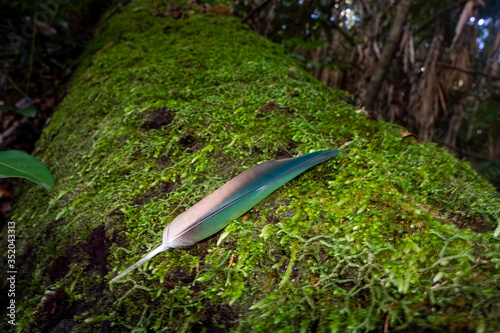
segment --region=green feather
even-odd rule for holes
[[[163,241],[161,245],[147,254],[137,262],[114,278],[111,282],[118,280],[132,270],[150,259],[159,253],[171,248],[177,248],[190,246],[216,233],[226,227],[230,221],[239,217],[277,189],[308,169],[337,155],[339,150],[320,151],[294,158],[264,162],[244,172],[227,182],[221,187],[191,207],[172,221],[165,229],[163,233]]]

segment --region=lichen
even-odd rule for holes
[[[276,45],[246,29],[236,18],[194,13],[186,6],[184,19],[151,15],[166,10],[162,3],[142,0],[132,2],[101,25],[68,86],[68,93],[39,140],[35,154],[50,168],[56,180],[56,191],[49,193],[25,183],[19,191],[12,220],[17,222],[19,269],[18,331],[30,331],[69,328],[79,331],[99,331],[112,326],[114,331],[237,331],[242,332],[381,331],[386,321],[391,329],[418,328],[445,332],[498,331],[500,246],[493,235],[500,219],[500,199],[494,189],[467,165],[435,145],[401,138],[401,126],[371,120],[341,99],[345,94],[318,83]],[[161,254],[117,284],[107,285],[110,279],[161,242],[161,231],[173,218],[238,173],[264,160],[342,147],[340,155],[291,181],[215,236],[189,249],[176,249]]]

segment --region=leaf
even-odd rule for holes
[[[312,49],[326,45],[326,41],[322,40],[318,40],[316,41],[312,41],[303,45],[302,46],[306,48],[309,51],[313,50]]]
[[[164,229],[162,244],[148,253],[141,259],[114,278],[110,282],[116,281],[156,255],[171,248],[180,248],[190,246],[218,232],[226,227],[228,223],[242,215],[277,189],[308,169],[339,154],[339,150],[328,150],[315,152],[294,158],[264,162],[240,174],[178,216]]]
[[[17,110],[17,112],[26,116],[33,118],[35,117],[37,112],[35,108],[29,107],[25,108],[22,108]]]
[[[304,57],[298,54],[294,53],[290,54],[290,56],[299,60],[303,62],[307,61],[306,60]]]
[[[407,132],[403,132],[401,133],[400,133],[403,139],[408,137],[412,137],[416,143],[420,143],[421,142],[417,135],[413,133]]]
[[[268,104],[259,108],[259,111],[264,112],[266,111],[270,111],[278,107],[278,106],[274,101],[270,101]]]
[[[494,232],[493,235],[496,239],[500,234],[500,220],[497,225],[497,227]]]
[[[54,180],[50,172],[42,162],[26,153],[14,150],[0,152],[0,178],[15,177],[26,178],[44,187],[51,192],[54,188]]]
[[[0,105],[0,110],[13,111],[17,109],[15,108],[10,106],[4,105]]]
[[[313,50],[315,48],[320,47],[326,45],[326,41],[322,40],[318,40],[309,42],[306,42],[298,38],[292,38],[290,39],[285,41],[285,43],[288,47],[292,47],[296,45],[297,45],[304,48],[309,51]]]
[[[314,61],[310,62],[309,61],[306,65],[307,68],[310,68],[314,66],[322,66],[322,63]]]
[[[231,15],[231,11],[229,7],[227,5],[223,4],[216,4],[216,5],[208,9],[208,12],[214,14],[218,16],[229,16]]]

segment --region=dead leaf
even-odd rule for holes
[[[0,204],[0,213],[4,215],[11,211],[12,209],[12,205],[13,201],[7,201]]]
[[[263,112],[268,111],[270,111],[278,107],[278,105],[276,105],[274,101],[269,102],[267,105],[266,105],[260,108],[259,107],[259,111]]]
[[[236,257],[234,253],[232,253],[230,259],[227,269],[228,270],[230,269],[234,261],[235,257]]]
[[[0,198],[10,198],[11,196],[11,194],[7,188],[1,185],[0,186]]]
[[[163,11],[165,12],[156,12],[151,14],[151,16],[156,17],[164,17],[169,16],[170,13],[167,11]]]
[[[417,135],[409,132],[402,132],[401,135],[403,139],[408,137],[412,137],[416,143],[420,143],[421,142]]]
[[[217,4],[209,9],[208,12],[211,13],[212,13],[218,16],[229,16],[231,15],[231,11],[229,7],[227,5],[223,4]]]
[[[54,28],[50,26],[45,23],[40,21],[35,17],[34,20],[35,25],[40,33],[45,36],[49,36],[54,35],[57,33],[57,30]]]

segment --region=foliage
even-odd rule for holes
[[[25,116],[33,118],[36,116],[36,109],[31,107],[22,107],[17,109],[13,107],[11,107],[4,105],[0,105],[0,110],[15,111]]]
[[[491,165],[498,165],[500,157],[500,139],[493,123],[480,123],[481,113],[485,111],[484,104],[493,104],[498,93],[500,38],[499,19],[500,5],[499,1],[461,1],[440,0],[436,1],[413,1],[410,18],[404,29],[402,40],[398,44],[398,53],[390,61],[392,65],[385,75],[374,106],[371,110],[376,117],[401,124],[420,136],[421,140],[437,142],[461,157],[466,157],[491,181],[498,187],[500,183],[499,175],[492,171]],[[384,50],[391,38],[391,25],[402,2],[398,1],[336,1],[306,0],[302,1],[276,1],[268,4],[246,21],[252,29],[277,42],[283,43],[295,57],[301,61],[316,78],[335,88],[346,90],[352,94],[357,105],[365,103],[379,65],[384,62]],[[259,1],[240,0],[234,3],[234,12],[243,17],[258,5]],[[301,47],[290,48],[290,40],[300,40],[306,45],[327,41],[325,45],[312,49],[305,49]],[[489,117],[498,119],[499,108],[488,108]]]
[[[71,22],[69,18],[79,12],[79,5],[73,1],[65,1],[63,5],[56,1],[48,3],[33,1],[27,2],[15,1],[2,4],[2,14],[4,21],[2,28],[3,32],[0,41],[1,55],[6,65],[0,76],[0,82],[2,87],[17,96],[17,100],[36,92],[32,90],[47,89],[55,83],[45,82],[52,77],[54,71],[68,72],[72,65],[68,60],[68,56],[80,47],[74,40],[69,26],[78,23],[75,21]],[[31,82],[32,76],[37,79]],[[22,68],[23,72],[18,70]]]
[[[172,11],[172,5],[136,0],[102,24],[69,85],[69,92],[36,146],[59,182],[54,194],[23,186],[12,219],[18,222],[20,270],[19,277],[18,330],[131,331],[308,331],[382,331],[386,321],[391,329],[433,330],[439,332],[498,331],[499,275],[500,249],[498,245],[500,199],[495,190],[463,161],[459,161],[433,143],[419,144],[401,137],[402,127],[380,121],[370,121],[363,112],[343,101],[350,96],[320,84],[283,53],[280,47],[246,29],[233,17],[218,17],[211,14],[193,14],[198,8],[179,6],[182,19],[157,14]],[[264,160],[342,147],[339,156],[289,182],[219,234],[189,249],[174,250],[161,254],[109,290],[107,281],[161,241],[161,230],[180,212],[190,207],[236,174]]]
[[[90,0],[84,1],[20,1],[15,0],[0,2],[0,57],[2,64],[0,75],[0,117],[3,121],[0,125],[0,149],[14,149],[31,152],[44,126],[64,93],[61,88],[77,64],[76,58],[84,48],[85,43],[89,37],[89,31],[98,19],[103,7],[110,4],[111,0],[101,1]]]
[[[15,177],[19,177],[28,179],[42,186],[51,192],[54,188],[54,181],[50,172],[41,161],[21,151],[9,150],[11,151],[0,151],[0,178]]]

